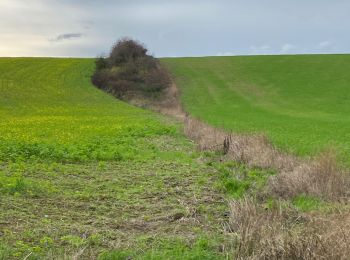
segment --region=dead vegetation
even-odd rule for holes
[[[264,135],[247,135],[230,133],[220,129],[218,129],[191,117],[186,117],[185,121],[184,131],[187,136],[197,142],[200,149],[203,150],[222,150],[225,155],[226,159],[237,161],[244,163],[251,167],[272,168],[279,170],[285,169],[290,170],[300,162],[296,157],[288,155],[279,151],[272,146]]]
[[[270,193],[276,196],[287,199],[288,198],[292,198],[300,194],[304,194],[315,197],[321,198],[324,200],[348,203],[350,196],[350,174],[337,165],[334,153],[330,152],[321,154],[318,158],[311,161],[305,162],[292,169],[292,171],[285,171],[281,172],[276,176],[271,179],[269,185]]]
[[[187,136],[198,144],[199,149],[204,150],[213,150],[222,151],[223,155],[221,159],[237,161],[245,164],[251,167],[256,167],[268,169],[275,169],[278,174],[270,178],[266,192],[263,196],[272,196],[277,198],[290,199],[302,194],[323,199],[327,201],[341,202],[348,203],[350,196],[350,174],[336,164],[335,152],[330,151],[322,154],[316,158],[303,160],[291,155],[284,153],[273,147],[263,135],[243,135],[228,133],[224,131],[213,127],[198,120],[187,116],[184,121],[184,131]]]
[[[246,198],[238,201],[232,201],[230,204],[231,215],[227,231],[233,236],[235,241],[234,254],[234,259],[343,259],[348,259],[350,252],[350,215],[342,213],[333,214],[326,216],[318,216],[302,214],[292,208],[277,202],[273,207],[268,209],[262,206],[252,199]]]

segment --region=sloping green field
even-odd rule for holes
[[[14,161],[30,159],[41,159],[68,162],[98,160],[118,160],[150,157],[154,156],[152,148],[146,141],[139,141],[138,137],[154,137],[160,135],[175,133],[174,128],[164,125],[152,114],[117,101],[112,97],[94,88],[89,81],[94,66],[92,60],[82,59],[0,59],[0,70],[0,114],[1,118],[0,127],[0,159],[4,161]]]
[[[200,155],[195,152],[193,145],[182,136],[178,126],[153,113],[130,106],[96,89],[90,82],[90,76],[94,68],[94,59],[6,58],[0,58],[0,259],[94,259],[103,252],[115,250],[102,259],[125,259],[130,256],[157,259],[169,256],[180,259],[195,255],[202,258],[217,258],[216,250],[212,250],[211,243],[215,241],[206,237],[219,238],[221,209],[223,205],[212,187],[212,175],[209,169],[198,160]]]
[[[268,178],[276,172],[262,169],[250,169],[240,163],[221,161],[219,153],[200,152],[181,134],[181,126],[168,118],[128,105],[96,89],[89,81],[94,68],[94,59],[6,58],[0,58],[0,259],[160,259],[224,259],[233,252],[242,234],[224,232],[223,224],[227,221],[228,208],[222,196],[237,200],[248,194],[254,196],[262,190]],[[349,164],[350,133],[349,81],[350,55],[313,55],[307,56],[219,57],[163,59],[164,63],[169,67],[182,91],[182,99],[186,110],[212,124],[239,132],[263,132],[280,147],[301,155],[314,154],[330,146],[337,148],[343,161]],[[300,210],[316,210],[324,201],[298,193],[290,202]]]
[[[330,147],[337,149],[342,160],[350,164],[350,140],[350,55],[300,55],[296,56],[252,56],[189,58],[168,58],[162,60],[169,68],[182,92],[182,101],[187,111],[211,124],[233,130],[237,132],[264,133],[279,147],[300,155],[309,155],[317,153]]]

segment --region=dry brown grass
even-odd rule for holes
[[[287,171],[281,172],[270,180],[269,185],[269,192],[276,196],[284,198],[292,198],[300,194],[306,194],[312,196],[321,198],[325,200],[331,201],[348,202],[350,195],[350,174],[343,169],[337,166],[336,160],[333,152],[327,152],[315,159],[299,165],[291,171]]]
[[[281,169],[291,170],[300,162],[296,157],[283,153],[272,146],[264,135],[250,135],[230,133],[220,129],[211,126],[196,119],[187,116],[184,121],[184,131],[187,136],[195,141],[201,150],[224,150],[224,141],[229,139],[228,149],[226,153],[226,159],[237,161],[247,164],[248,166],[266,168],[273,168],[277,170],[283,170]]]
[[[222,150],[225,154],[222,158],[241,162],[251,167],[257,167],[276,170],[278,174],[270,179],[268,186],[267,194],[286,199],[302,194],[310,195],[331,201],[348,202],[350,197],[350,174],[337,165],[334,151],[329,151],[320,155],[319,157],[311,159],[301,159],[289,154],[280,151],[270,144],[268,140],[262,135],[247,135],[228,133],[224,131],[208,125],[196,119],[187,116],[184,121],[184,131],[187,136],[196,142],[201,150]],[[227,149],[227,139],[229,144]]]
[[[163,91],[163,96],[161,100],[157,103],[155,105],[154,110],[163,114],[167,115],[172,116],[180,120],[183,120],[185,116],[185,112],[183,110],[179,100],[179,95],[180,95],[176,86],[173,82],[172,84],[171,82],[170,87]]]
[[[278,203],[272,209],[267,209],[261,206],[253,200],[248,198],[230,203],[231,215],[227,231],[234,235],[233,256],[234,259],[347,259],[350,255],[350,217],[349,213],[339,213],[335,215],[323,216],[311,216],[303,215],[291,208]]]

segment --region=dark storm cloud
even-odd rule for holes
[[[88,56],[93,57],[103,52],[108,52],[110,47],[119,37],[128,36],[143,41],[156,56],[191,56],[212,55],[322,53],[346,53],[350,51],[350,17],[347,12],[350,8],[350,0],[294,0],[219,0],[215,1],[203,0],[103,0],[99,1],[85,0],[33,0],[29,1],[21,0],[0,0],[0,23],[0,55],[21,55],[30,56],[34,55],[53,56]],[[68,31],[83,35],[84,37],[67,37],[75,40],[58,39],[57,34]],[[61,44],[52,44],[46,39],[57,39]]]
[[[49,40],[55,42],[59,41],[66,40],[67,40],[75,38],[79,38],[83,36],[83,34],[81,33],[67,33],[65,34],[61,34],[56,37],[57,38],[51,39]]]

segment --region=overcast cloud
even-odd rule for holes
[[[117,38],[127,36],[143,41],[155,56],[191,56],[224,55],[279,54],[314,53],[350,53],[350,1],[344,0],[217,0],[114,0],[0,0],[0,56],[60,56],[93,57],[102,53],[108,53],[110,47]]]

